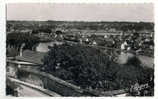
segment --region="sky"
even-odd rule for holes
[[[7,20],[33,20],[44,21],[48,20],[65,21],[132,21],[136,22],[140,21],[147,22],[153,22],[154,20],[154,5],[150,3],[146,4],[139,4],[141,3],[135,4],[64,4],[46,3],[42,3],[44,4],[38,3],[17,3],[11,4],[7,4]]]

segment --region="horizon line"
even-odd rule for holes
[[[131,22],[136,23],[142,23],[140,22],[149,23],[156,23],[152,21],[106,21],[100,20],[96,21],[98,20],[94,21],[90,21],[80,20],[20,20],[22,19],[18,20],[13,20],[15,19],[11,20],[8,20],[8,19],[5,21],[44,21],[42,22],[47,21],[54,21],[67,22],[129,22],[133,23]]]

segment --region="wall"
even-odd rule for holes
[[[40,86],[46,89],[51,90],[61,95],[66,96],[84,96],[83,90],[76,86],[66,82],[49,74],[42,72],[31,70],[23,69],[19,69],[19,73],[18,78],[23,81],[33,84]],[[87,94],[84,95],[87,96]]]

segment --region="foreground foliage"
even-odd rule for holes
[[[152,81],[153,75],[153,70],[146,68],[142,67],[140,61],[135,57],[128,62],[127,64],[121,65],[114,62],[110,60],[108,53],[103,53],[101,50],[94,48],[86,46],[78,45],[70,45],[62,44],[64,45],[56,46],[52,47],[51,49],[45,57],[43,61],[44,63],[44,67],[42,68],[44,71],[52,74],[67,81],[79,86],[85,89],[91,89],[101,91],[113,90],[129,88],[136,83],[143,84],[144,84],[148,83],[151,88],[153,88],[153,78]]]

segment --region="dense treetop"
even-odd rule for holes
[[[9,33],[11,34],[7,34],[7,39],[6,43],[7,41],[7,46],[13,46],[13,47],[18,49],[19,50],[22,44],[25,43],[25,45],[24,49],[32,49],[32,48],[34,45],[39,43],[39,38],[35,36],[25,33],[26,34],[20,33]]]
[[[148,83],[150,81],[150,77],[153,76],[153,70],[147,69],[142,67],[139,60],[136,57],[130,60],[131,61],[126,64],[122,65],[116,63],[111,60],[110,59],[108,53],[103,53],[101,50],[91,47],[79,45],[72,45],[62,44],[64,45],[56,46],[52,47],[51,49],[45,57],[43,61],[44,65],[43,70],[65,80],[66,80],[83,88],[90,88],[98,90],[110,90],[126,88],[130,87],[130,85],[134,84],[137,82],[140,84]]]

